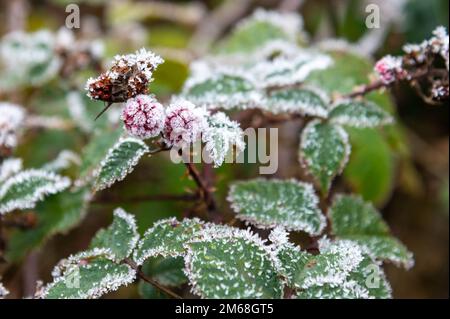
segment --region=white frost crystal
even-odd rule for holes
[[[243,132],[238,123],[229,119],[227,115],[219,111],[208,118],[208,127],[203,131],[202,138],[206,144],[206,148],[216,167],[221,166],[230,150],[230,149],[234,144],[236,146],[237,154],[241,152],[245,149],[245,142],[243,136]]]
[[[0,102],[0,148],[5,147],[9,149],[17,146],[18,133],[26,115],[25,111],[21,106],[10,103],[4,102]]]
[[[37,201],[41,200],[47,195],[57,193],[67,188],[71,183],[70,179],[65,177],[60,176],[53,173],[42,170],[37,170],[33,169],[31,170],[23,171],[6,180],[0,187],[0,215],[16,209],[29,209],[34,207]]]
[[[18,158],[9,158],[2,161],[4,162],[0,164],[0,182],[4,181],[8,178],[17,173],[22,169],[22,160]]]

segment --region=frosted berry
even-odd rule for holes
[[[161,133],[163,129],[165,116],[164,107],[151,96],[145,95],[139,95],[128,100],[122,112],[122,117],[126,129],[130,135],[143,139],[155,137]]]
[[[206,117],[206,113],[203,109],[197,108],[191,103],[185,100],[177,100],[168,107],[166,111],[166,116],[164,132],[164,136],[166,143],[173,146],[182,147],[185,145],[195,142],[201,135],[202,131],[207,127]]]
[[[388,55],[383,58],[377,62],[375,66],[375,70],[378,75],[380,79],[384,84],[388,85],[404,77],[404,71],[402,67],[402,58],[395,57]]]

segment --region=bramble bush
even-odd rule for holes
[[[390,157],[386,139],[400,139],[401,135],[391,103],[385,89],[399,82],[411,84],[427,102],[437,103],[448,99],[448,34],[441,26],[422,44],[405,46],[403,57],[386,56],[375,64],[348,45],[333,45],[333,41],[310,45],[298,14],[259,10],[243,21],[211,53],[191,63],[189,76],[180,93],[165,103],[149,92],[158,68],[164,65],[163,58],[144,48],[130,54],[116,56],[105,71],[102,67],[102,56],[97,42],[77,40],[70,31],[25,33],[19,32],[6,35],[0,43],[0,55],[4,74],[0,86],[3,91],[39,89],[45,92],[46,86],[61,77],[68,108],[55,115],[45,104],[29,112],[23,107],[6,101],[0,103],[0,213],[4,222],[26,216],[31,208],[39,218],[36,227],[12,233],[8,238],[4,258],[10,262],[16,261],[54,235],[66,232],[80,224],[98,194],[119,182],[126,185],[126,179],[143,157],[169,152],[186,158],[192,155],[191,144],[202,143],[211,166],[218,168],[228,159],[248,155],[244,129],[239,122],[250,110],[257,115],[251,125],[263,127],[300,119],[303,125],[301,130],[291,133],[299,136],[298,157],[304,176],[281,179],[273,176],[230,182],[226,198],[235,216],[229,221],[224,213],[227,205],[218,201],[214,186],[189,160],[182,164],[197,187],[188,196],[201,207],[182,219],[173,217],[159,220],[151,228],[139,230],[133,213],[120,208],[114,209],[112,224],[96,233],[87,249],[61,260],[54,268],[51,283],[39,283],[35,298],[98,298],[123,286],[138,282],[142,296],[156,296],[158,292],[178,299],[177,289],[187,283],[195,296],[207,298],[389,298],[393,295],[382,265],[387,262],[409,270],[414,264],[413,255],[392,233],[378,210],[367,198],[378,202],[387,196],[377,189],[377,183],[384,183],[382,174],[369,178],[355,173],[356,166],[381,166]],[[60,149],[54,160],[33,168],[14,155],[24,135],[36,129],[77,136],[72,144],[83,143],[82,151]],[[77,84],[86,79],[85,68],[98,73],[86,82],[87,101]],[[348,168],[343,177],[351,187],[335,189],[333,182]],[[308,237],[310,244],[301,248],[296,239],[298,234]],[[373,147],[385,150],[387,154],[371,159]],[[108,110],[95,121],[103,102]],[[9,293],[0,283],[0,298]]]

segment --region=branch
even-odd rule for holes
[[[185,163],[186,166],[190,175],[197,185],[201,192],[208,209],[208,211],[212,212],[216,210],[217,206],[213,195],[207,184],[200,175],[195,166],[191,163]]]
[[[182,299],[180,296],[173,292],[169,289],[161,285],[156,281],[145,275],[142,271],[140,267],[136,265],[133,261],[127,258],[122,262],[128,265],[137,272],[137,276],[141,279],[155,287],[171,297],[175,299]]]

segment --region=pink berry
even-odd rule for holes
[[[158,136],[162,131],[164,127],[164,120],[165,116],[164,107],[152,97],[147,95],[139,95],[134,98],[128,99],[122,113],[122,117],[126,129],[130,135],[143,139],[146,139]]]
[[[375,70],[379,76],[381,81],[385,84],[388,85],[396,81],[397,80],[402,79],[404,75],[404,71],[402,67],[402,59],[398,58],[388,55],[383,58],[377,62],[375,66]]]
[[[206,113],[203,109],[197,108],[190,102],[183,100],[177,100],[168,107],[166,111],[166,117],[164,131],[164,137],[167,144],[178,147],[182,147],[196,141],[200,136],[202,132],[206,127]]]

